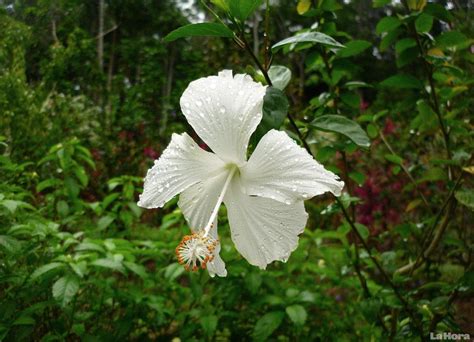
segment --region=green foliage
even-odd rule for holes
[[[181,38],[196,36],[207,36],[220,37],[233,38],[233,32],[225,26],[221,24],[217,23],[199,23],[197,24],[190,24],[179,28],[173,31],[167,35],[164,39],[167,43],[175,40]]]

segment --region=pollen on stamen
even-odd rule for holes
[[[214,258],[214,251],[219,241],[207,236],[205,237],[202,231],[190,235],[186,235],[178,245],[175,250],[178,261],[188,271],[197,271],[199,268],[206,269],[207,263],[212,261]]]

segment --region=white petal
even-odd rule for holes
[[[249,75],[239,74],[232,77],[232,71],[226,69],[217,75],[199,79],[190,83],[180,99],[181,108],[187,120],[204,142],[224,161],[239,164],[246,160],[246,155],[249,139],[262,119],[263,98],[265,94],[266,87],[253,81]]]
[[[138,205],[145,208],[155,208],[162,207],[165,203],[184,190],[200,181],[216,175],[225,171],[225,164],[215,154],[207,152],[202,149],[185,133],[181,135],[173,134],[170,143],[151,169],[149,169],[144,183],[144,190],[140,197]]]
[[[214,259],[207,264],[207,268],[208,272],[211,277],[215,277],[216,274],[220,277],[227,277],[227,271],[225,267],[225,263],[220,256],[221,245],[220,241],[219,241],[214,251]],[[209,235],[215,239],[219,239],[217,231],[217,216],[213,223],[214,224],[210,231]]]
[[[303,201],[288,205],[266,198],[250,196],[243,193],[240,188],[240,179],[234,178],[224,200],[227,210],[232,239],[238,251],[251,264],[265,269],[266,265],[276,260],[286,261],[298,245],[298,235],[303,232],[308,216],[305,211]]]
[[[201,230],[208,223],[211,213],[215,206],[228,174],[228,171],[201,182],[197,183],[181,193],[178,204],[181,209],[193,232]],[[220,241],[215,249],[213,261],[208,263],[207,268],[212,277],[217,275],[224,278],[227,274],[224,263],[219,254],[221,247]],[[218,239],[217,228],[217,219],[216,217],[213,227],[210,231],[210,236],[215,239]]]
[[[338,197],[344,186],[344,182],[339,180],[338,176],[327,170],[320,164],[304,149],[296,144],[286,133],[281,131],[271,130],[261,139],[247,164],[240,169],[242,182],[245,193],[269,198],[289,204],[299,200],[303,200],[327,192],[331,192]]]

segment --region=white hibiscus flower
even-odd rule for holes
[[[188,134],[173,134],[170,144],[148,172],[138,205],[145,208],[158,208],[180,193],[179,205],[194,234],[186,236],[176,249],[179,261],[188,269],[207,268],[211,276],[226,276],[225,264],[219,256],[220,246],[217,233],[217,218],[222,201],[227,208],[231,237],[239,253],[251,264],[263,269],[274,260],[286,261],[297,246],[299,234],[303,232],[307,219],[303,201],[314,196],[329,192],[339,196],[344,185],[335,174],[327,170],[298,145],[284,132],[271,130],[260,141],[247,161],[247,149],[250,137],[262,119],[262,108],[266,87],[253,81],[250,76],[243,74],[233,76],[231,71],[225,70],[217,75],[192,81],[180,99],[181,108],[187,120],[199,136],[214,153],[201,149]]]

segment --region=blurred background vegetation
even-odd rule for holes
[[[474,193],[472,87],[474,22],[469,1],[383,0],[272,0],[267,20],[264,3],[242,24],[235,26],[221,1],[207,2],[171,0],[38,0],[0,0],[0,341],[78,340],[95,341],[121,340],[304,341],[338,341],[419,340],[438,330],[474,334],[472,252]],[[307,43],[287,45],[273,54],[271,62],[291,69],[291,79],[285,90],[291,114],[317,159],[344,179],[348,187],[342,201],[366,244],[362,246],[330,195],[305,201],[310,217],[299,246],[286,263],[274,262],[265,272],[248,264],[233,248],[223,206],[219,222],[228,277],[211,279],[206,272],[187,273],[177,263],[173,250],[189,229],[174,199],[163,209],[143,211],[136,204],[144,174],[167,145],[173,132],[192,132],[179,109],[179,98],[190,81],[226,69],[249,73],[264,83],[249,52],[271,64],[268,47],[303,30],[325,33],[347,47]],[[163,38],[174,29],[190,23],[215,20],[206,7],[211,6],[238,35],[250,43],[248,52],[228,39],[200,37],[164,43]],[[330,127],[320,117],[335,113],[357,122],[371,139],[371,148],[362,148]],[[283,116],[277,126],[298,138],[289,121]],[[374,264],[371,256],[385,269],[383,274]]]

